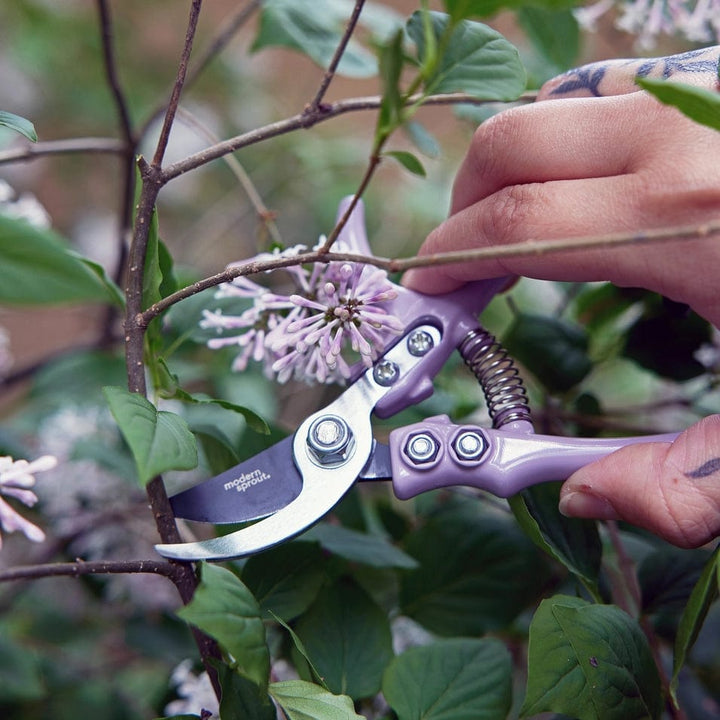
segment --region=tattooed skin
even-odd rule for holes
[[[561,95],[573,93],[583,90],[587,90],[592,95],[596,97],[602,96],[599,86],[609,68],[606,63],[596,63],[572,70],[565,74],[569,78],[551,92],[552,95]]]
[[[718,48],[704,48],[665,57],[643,60],[615,60],[592,63],[569,71],[553,82],[554,86],[550,92],[550,96],[592,96],[597,97],[634,91],[638,88],[627,80],[631,77],[655,77],[667,79],[677,75],[709,75],[716,83],[718,71]]]
[[[702,57],[708,55],[708,49],[700,49],[675,55],[649,60],[643,63],[637,71],[637,75],[641,77],[647,77],[658,67],[662,68],[662,78],[667,79],[678,72],[691,73],[718,73],[718,61],[716,57]]]
[[[691,472],[686,473],[686,477],[693,479],[698,479],[707,477],[719,471],[720,471],[720,458],[713,458],[700,466]]]

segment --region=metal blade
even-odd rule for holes
[[[215,477],[171,497],[170,502],[176,517],[190,520],[215,524],[240,523],[259,519],[272,514],[289,504],[299,495],[302,488],[302,478],[293,461],[293,438],[290,436],[262,452]]]
[[[373,449],[367,463],[358,476],[358,480],[363,481],[369,481],[392,480],[392,471],[390,449],[388,445],[375,441],[373,444]]]

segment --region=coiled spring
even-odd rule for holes
[[[480,326],[479,328],[468,333],[458,349],[465,362],[479,381],[485,397],[490,417],[494,428],[498,428],[508,423],[518,421],[530,421],[530,410],[525,387],[513,360],[508,353],[492,334]]]

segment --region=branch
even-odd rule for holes
[[[118,236],[118,257],[113,277],[117,285],[121,283],[127,259],[127,242],[131,231],[134,195],[135,191],[135,171],[134,160],[137,144],[137,140],[134,133],[127,100],[120,83],[115,56],[113,25],[108,0],[97,0],[103,56],[103,62],[108,86],[115,103],[120,134],[124,142],[124,150],[121,169],[122,187],[118,210],[119,225]],[[103,339],[109,340],[118,311],[110,305],[105,312],[101,328]]]
[[[351,112],[378,110],[381,103],[381,96],[367,96],[347,99],[328,104],[323,104],[314,110],[307,108],[301,113],[218,143],[196,153],[166,167],[161,174],[163,184],[183,174],[245,147],[285,134],[301,129],[307,129],[332,118]],[[449,93],[427,97],[422,105],[487,104],[495,101],[484,100],[462,93]],[[516,101],[522,103],[532,102],[537,93],[526,93]],[[413,96],[407,100],[409,105],[417,102],[422,96]]]
[[[213,39],[207,49],[201,54],[199,59],[193,66],[188,69],[184,85],[185,90],[197,81],[199,77],[214,58],[218,56],[241,27],[251,18],[253,13],[260,7],[262,0],[251,0],[246,7],[241,8],[225,22],[218,32],[217,36]],[[147,117],[138,135],[144,137],[148,129],[167,107],[166,103],[160,103]]]
[[[107,81],[117,109],[121,133],[124,139],[126,148],[135,146],[129,111],[125,96],[120,85],[115,58],[113,29],[109,6],[106,0],[96,0],[98,8],[104,65]]]
[[[76,577],[93,574],[134,574],[143,573],[161,575],[175,581],[178,577],[180,566],[177,564],[159,560],[103,561],[93,561],[87,562],[79,560],[69,563],[53,563],[16,567],[0,572],[0,582],[4,582],[62,576]]]
[[[175,116],[186,77],[189,60],[198,23],[202,0],[193,0],[188,23],[184,45],[179,64],[176,78],[168,104],[152,164],[155,167],[160,167],[166,150]]]
[[[234,265],[217,274],[196,282],[164,298],[137,315],[136,322],[144,328],[156,317],[173,305],[191,296],[239,277],[275,270],[294,265],[310,263],[327,263],[339,261],[363,263],[384,269],[391,273],[403,272],[411,268],[524,256],[541,256],[571,251],[608,248],[632,244],[642,244],[667,241],[690,241],[720,235],[720,222],[695,226],[684,226],[645,231],[631,235],[623,234],[611,234],[587,238],[583,237],[552,240],[528,240],[515,245],[490,247],[397,259],[361,255],[350,253],[324,253],[322,249],[293,256],[263,261],[250,261],[240,266]]]
[[[358,22],[358,21],[366,0],[356,0],[354,8],[345,30],[328,67],[324,75],[319,88],[312,102],[307,106],[306,111],[310,113],[317,111],[320,107],[323,99],[335,75],[340,62]]]
[[[251,0],[245,7],[240,8],[223,23],[216,36],[200,56],[188,73],[185,83],[186,88],[196,81],[212,60],[222,52],[242,26],[247,22],[255,11],[261,6],[262,0]]]
[[[245,192],[259,219],[265,226],[274,243],[280,246],[284,244],[277,225],[274,220],[274,214],[266,206],[257,188],[251,178],[237,158],[232,155],[227,155],[224,159],[230,170],[235,176]],[[183,108],[178,107],[178,121],[182,122],[200,134],[208,141],[212,143],[220,141],[199,119]]]
[[[12,149],[0,151],[0,164],[29,161],[47,155],[80,153],[95,154],[121,154],[125,152],[125,143],[113,138],[98,138],[88,137],[31,143]]]

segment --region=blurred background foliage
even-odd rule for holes
[[[337,620],[349,643],[377,643],[375,659],[360,660],[347,691],[367,717],[393,717],[388,707],[372,705],[392,649],[383,630],[396,615],[411,621],[393,624],[395,650],[418,644],[427,632],[443,637],[497,634],[513,652],[516,686],[522,688],[529,612],[549,592],[575,593],[578,583],[564,568],[573,563],[596,580],[604,597],[620,562],[606,536],[564,525],[548,543],[556,548],[571,539],[561,563],[548,559],[520,533],[504,505],[488,499],[480,508],[451,493],[430,494],[405,505],[376,490],[352,493],[336,513],[345,528],[398,541],[407,555],[375,557],[322,532],[235,566],[264,609],[291,621],[331,686],[338,659],[322,642],[322,627]],[[15,536],[5,538],[0,568],[62,560],[153,557],[155,530],[129,459],[100,393],[103,385],[125,385],[120,328],[102,307],[66,306],[48,308],[0,307],[14,360],[1,398],[0,451],[17,457],[52,452],[63,462],[38,483],[38,520],[48,532],[48,542],[36,547]],[[633,434],[676,430],[719,408],[717,338],[708,324],[654,294],[605,286],[522,281],[491,305],[484,319],[524,367],[539,431],[563,434]],[[14,719],[91,717],[130,720],[157,717],[176,693],[169,679],[174,667],[197,654],[186,628],[174,615],[180,601],[167,581],[146,574],[4,583],[0,588],[0,717]],[[41,141],[118,135],[118,118],[104,75],[96,9],[89,0],[23,0],[0,5],[0,107],[33,120]],[[205,451],[198,472],[166,478],[170,487],[188,483],[258,452],[327,400],[329,390],[273,386],[256,370],[232,375],[228,355],[206,351],[196,320],[212,300],[207,293],[180,304],[169,314],[164,340],[172,370],[185,387],[247,406],[269,421],[270,437],[251,431],[241,417],[220,407],[198,406],[182,410]],[[279,46],[252,51],[258,33],[257,12],[186,89],[167,155],[170,162],[207,146],[209,137],[229,137],[299,112],[316,92],[323,70],[302,54]],[[237,155],[285,245],[312,244],[333,225],[338,200],[356,189],[372,143],[374,116],[359,112],[249,148]],[[161,235],[172,252],[177,276],[187,283],[270,247],[270,232],[227,163],[219,161],[171,182],[160,198]],[[365,197],[371,246],[381,256],[409,256],[446,213],[454,172],[485,109],[424,108],[417,117],[437,140],[438,154],[423,159],[428,177],[418,178],[385,162]],[[19,193],[33,193],[47,210],[54,228],[86,255],[117,275],[121,166],[115,155],[72,153],[0,165],[0,176]],[[183,39],[188,4],[172,0],[126,0],[112,5],[118,66],[134,124],[148,127],[142,149],[151,152],[157,133],[157,115],[169,93]],[[593,34],[581,34],[570,11],[532,8],[497,13],[488,21],[519,47],[532,89],[559,72],[592,59],[635,55],[631,39],[606,22]],[[680,612],[707,557],[706,551],[679,551],[630,528],[622,528],[625,549],[640,566],[641,614],[652,623],[661,642],[672,641]],[[688,718],[720,717],[720,615],[714,605],[689,663],[694,672],[680,686]],[[457,361],[440,376],[434,398],[392,420],[398,425],[445,411],[457,420],[486,422],[478,388]],[[194,57],[199,58],[238,7],[235,0],[214,0],[204,6]],[[328,100],[379,93],[373,76],[335,79]],[[286,634],[274,628],[275,657],[303,667]],[[414,0],[388,0],[382,5],[402,19],[416,9]],[[18,135],[0,128],[0,155],[18,144]],[[684,50],[682,44],[665,40],[657,55]],[[341,624],[343,611],[356,614],[354,623]],[[546,531],[551,534],[560,520],[551,514]],[[594,564],[604,547],[605,568]],[[410,144],[399,135],[392,147]]]

